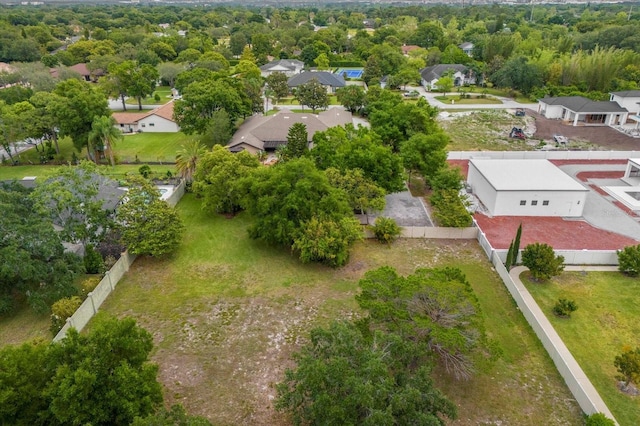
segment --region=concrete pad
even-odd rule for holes
[[[392,218],[401,226],[424,227],[434,227],[433,223],[421,198],[412,196],[409,191],[404,191],[398,193],[388,194],[386,197],[386,206],[383,212],[369,215],[370,219],[369,223],[374,223],[374,218],[379,216]]]

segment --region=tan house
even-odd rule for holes
[[[239,152],[244,150],[256,155],[259,151],[272,152],[282,145],[286,145],[289,128],[295,123],[302,123],[306,125],[308,136],[308,143],[310,144],[315,133],[336,126],[343,126],[353,122],[351,113],[341,108],[331,108],[316,115],[310,113],[294,113],[288,110],[284,110],[272,116],[254,116],[245,121],[234,135],[227,148],[232,152]]]

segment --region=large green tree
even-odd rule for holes
[[[104,116],[110,116],[111,112],[108,108],[107,100],[103,93],[96,87],[89,83],[72,79],[63,81],[57,84],[53,94],[59,95],[51,100],[47,108],[54,115],[59,127],[59,136],[68,136],[72,138],[75,148],[79,153],[88,143],[88,136],[91,131],[94,118]]]
[[[321,170],[333,167],[345,173],[349,170],[358,169],[362,170],[364,176],[388,192],[400,191],[404,186],[404,176],[401,158],[393,153],[390,147],[384,145],[380,137],[374,132],[366,128],[360,127],[356,129],[351,125],[330,128],[323,132],[316,132],[313,138],[313,148],[310,153],[316,164]]]
[[[349,85],[344,87],[337,90],[337,97],[341,104],[349,111],[353,113],[359,112],[363,107],[365,103],[365,92],[363,88],[359,86],[353,85]]]
[[[243,191],[239,184],[241,179],[248,177],[260,164],[256,157],[244,151],[237,154],[232,153],[227,149],[217,144],[212,150],[204,154],[197,163],[193,179],[193,190],[203,200],[202,205],[204,209],[211,212],[232,214],[238,212],[241,208],[241,199],[243,195]]]
[[[315,113],[317,109],[325,109],[328,107],[329,101],[326,89],[315,77],[307,82],[298,86],[295,91],[295,97],[299,102],[302,105],[308,106]]]
[[[52,227],[50,219],[37,210],[28,192],[18,183],[11,185],[0,185],[0,248],[0,314],[10,311],[13,307],[16,296],[25,297],[28,304],[37,312],[46,312],[54,301],[75,294],[76,290],[73,284],[75,276],[83,270],[80,258],[70,253],[65,253],[60,236]]]
[[[353,213],[347,201],[344,192],[331,186],[325,174],[316,168],[310,159],[300,158],[282,163],[270,168],[259,169],[243,182],[246,192],[243,203],[247,210],[255,219],[249,231],[251,237],[270,243],[289,247],[294,246],[300,251],[302,259],[327,262],[333,266],[338,266],[346,261],[345,250],[355,241],[353,228],[348,220],[353,219]],[[315,244],[322,243],[333,248],[329,250],[322,250],[324,256],[319,256],[317,248],[307,244],[310,237],[305,231],[308,224],[313,224],[320,237]],[[332,245],[330,240],[336,236],[336,227],[344,229],[346,240],[341,244]],[[335,263],[336,258],[341,263]]]
[[[449,141],[449,137],[443,132],[436,132],[431,134],[418,133],[413,135],[400,146],[400,152],[404,165],[410,172],[417,171],[421,173],[429,183],[436,175],[438,171],[446,166],[446,158],[447,156],[445,148]]]
[[[88,334],[80,334],[73,328],[61,342],[52,344],[26,344],[20,347],[6,347],[0,350],[0,398],[3,402],[0,406],[0,422],[4,424],[56,424],[129,425],[136,417],[151,414],[162,402],[161,386],[157,381],[158,366],[147,362],[153,346],[152,336],[130,319],[103,319],[97,321]]]
[[[153,256],[160,256],[168,254],[174,251],[179,247],[184,229],[182,221],[175,209],[160,198],[160,193],[153,184],[141,177],[129,178],[127,195],[124,203],[118,207],[116,217],[122,243],[132,254],[147,254]]]
[[[288,77],[284,73],[280,72],[275,72],[266,77],[266,83],[267,87],[271,90],[277,102],[278,102],[289,94]]]
[[[287,143],[280,152],[281,159],[285,161],[304,156],[308,151],[308,134],[306,125],[303,123],[294,123],[289,129],[287,136]]]
[[[189,134],[205,132],[213,115],[216,111],[225,110],[229,117],[230,122],[234,123],[236,119],[249,112],[248,106],[244,104],[238,89],[227,80],[217,80],[210,79],[191,83],[184,89],[181,100],[176,101],[174,109],[174,116],[184,133]]]
[[[364,172],[360,169],[347,169],[344,173],[335,168],[328,168],[325,172],[331,184],[335,187],[342,189],[345,193],[350,206],[354,211],[363,214],[370,213],[374,211],[382,211],[386,203],[385,199],[386,191],[370,179],[364,176]]]
[[[359,284],[362,290],[356,299],[361,307],[367,311],[373,327],[397,333],[427,349],[441,360],[446,369],[458,378],[468,379],[473,371],[472,355],[483,343],[484,335],[482,317],[476,297],[464,274],[458,268],[418,269],[412,274],[405,277],[400,276],[393,268],[384,267],[367,272]]]
[[[277,385],[278,396],[275,407],[292,415],[294,424],[386,425],[403,424],[445,426],[445,419],[456,419],[456,407],[433,384],[428,366],[413,343],[397,335],[377,332],[363,334],[360,328],[349,323],[333,322],[328,329],[318,328],[311,331],[310,342],[294,355],[297,366],[286,371],[284,381]]]

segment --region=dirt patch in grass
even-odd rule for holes
[[[538,145],[539,140],[532,139],[522,140],[508,137],[512,127],[519,127],[530,137],[535,133],[535,121],[531,116],[517,117],[511,113],[503,110],[484,110],[482,111],[470,111],[450,113],[441,113],[438,117],[438,122],[450,137],[452,142],[446,148],[450,151],[475,151],[479,150],[514,151],[532,150]]]
[[[153,360],[158,363],[167,405],[180,401],[190,413],[208,417],[215,425],[287,425],[291,420],[274,409],[275,384],[283,379],[285,369],[294,365],[291,355],[301,347],[313,327],[326,325],[336,318],[350,320],[362,316],[353,297],[358,293],[357,282],[367,271],[385,265],[393,266],[401,275],[411,274],[419,267],[459,266],[468,277],[482,305],[488,335],[500,356],[479,360],[477,376],[470,382],[458,382],[436,369],[434,376],[437,383],[460,408],[460,424],[478,425],[489,419],[515,425],[539,425],[556,416],[560,420],[554,424],[579,425],[581,421],[576,405],[569,401],[570,395],[546,354],[513,303],[476,241],[402,239],[389,246],[367,240],[356,244],[346,267],[333,270],[320,265],[303,265],[286,250],[262,245],[246,237],[247,216],[240,215],[231,220],[204,215],[196,201],[187,195],[178,207],[189,227],[183,247],[173,258],[164,260],[139,258],[103,307],[108,314],[133,317],[155,337]],[[530,376],[538,383],[548,376],[549,385],[535,398],[530,398]]]

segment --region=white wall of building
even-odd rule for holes
[[[469,168],[467,180],[474,193],[488,210],[491,215],[498,216],[532,216],[581,217],[588,191],[559,191],[543,190],[539,191],[531,190],[496,190],[482,174],[477,170],[473,163],[469,163]]]
[[[640,98],[634,97],[622,97],[615,95],[611,95],[610,100],[618,103],[622,107],[626,109],[631,113],[635,115],[636,114],[640,114]]]
[[[138,123],[138,130],[144,132],[177,132],[180,130],[178,125],[174,122],[153,114],[142,119]]]
[[[582,215],[587,193],[586,191],[498,191],[496,195],[496,199],[492,214],[498,216],[526,216],[581,217]]]
[[[538,112],[544,116],[549,119],[559,119],[563,118],[563,107],[559,105],[548,105],[541,102],[539,104],[539,108]]]

